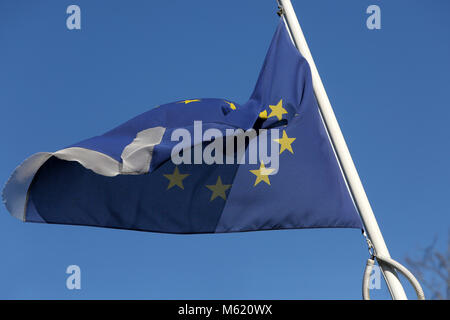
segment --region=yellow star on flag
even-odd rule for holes
[[[261,112],[260,111],[259,118],[263,119],[267,119],[268,118],[267,114],[267,110],[265,110]]]
[[[254,186],[255,186],[261,182],[262,181],[263,181],[269,185],[270,185],[270,181],[268,176],[276,169],[266,168],[263,162],[261,162],[260,168],[257,170],[248,170],[252,173],[257,176]]]
[[[235,107],[234,103],[226,101],[225,99],[224,101],[229,104],[231,109],[234,110],[236,110],[236,105]]]
[[[294,153],[291,144],[297,139],[295,138],[289,138],[287,135],[285,130],[283,130],[283,134],[282,138],[278,139],[274,139],[274,141],[279,143],[280,145],[280,154],[285,150],[289,150],[292,154]]]
[[[230,185],[224,185],[221,180],[221,178],[222,177],[218,176],[217,181],[215,185],[206,185],[207,188],[212,191],[212,195],[211,196],[210,201],[213,201],[218,196],[225,200],[226,200],[226,195],[225,191],[229,189],[232,186]]]
[[[194,99],[190,100],[184,100],[177,103],[181,103],[188,104],[194,102],[198,102],[201,100],[199,99]]]
[[[183,181],[189,174],[180,174],[178,167],[175,167],[173,174],[164,174],[164,178],[165,176],[168,180],[169,178],[169,184],[167,188],[167,190],[175,186],[177,186],[184,190]]]
[[[282,119],[282,115],[288,113],[282,106],[282,100],[281,98],[277,105],[269,105],[269,108],[272,110],[268,117],[277,117],[279,121],[280,120]]]

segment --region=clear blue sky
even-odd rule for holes
[[[191,97],[216,97],[245,102],[251,93],[278,20],[275,0],[231,1],[100,1],[74,0],[34,1],[0,0],[0,141],[2,148],[0,160],[0,182],[4,184],[15,167],[28,156],[38,151],[54,151],[70,144],[104,132],[126,120],[157,105]],[[415,255],[437,235],[443,247],[450,224],[448,201],[450,189],[449,147],[450,37],[450,1],[294,0],[294,5],[346,139],[393,258],[403,262],[406,255]],[[210,235],[171,235],[96,228],[23,223],[11,217],[3,205],[0,209],[0,298],[55,299],[234,299],[359,299],[363,268],[367,257],[366,244],[358,230],[339,229],[271,231]],[[82,30],[69,32],[66,27],[66,7],[74,3],[81,7]],[[82,274],[82,289],[69,291],[65,286],[67,265],[80,265]],[[366,29],[366,9],[371,3],[381,6],[382,30]],[[382,289],[373,293],[374,298],[389,298],[383,282]]]

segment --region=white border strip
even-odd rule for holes
[[[123,162],[119,162],[106,154],[96,151],[84,148],[74,147],[63,149],[53,153],[47,152],[42,152],[34,154],[17,167],[5,185],[2,196],[5,205],[11,215],[25,222],[26,207],[28,200],[28,191],[35,175],[42,165],[53,156],[65,161],[75,161],[79,163],[84,167],[91,170],[100,175],[112,177],[121,174],[133,175],[149,173],[154,147],[160,143],[165,131],[165,127],[155,127],[139,132],[134,140],[128,145],[124,149],[121,156]]]

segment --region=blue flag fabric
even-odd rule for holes
[[[266,57],[255,88],[248,102],[242,105],[226,99],[189,99],[159,106],[128,121],[105,134],[85,140],[53,153],[38,153],[25,160],[14,172],[4,188],[3,201],[12,215],[24,221],[32,222],[81,225],[172,233],[212,233],[301,228],[325,228],[332,227],[363,228],[360,219],[344,179],[320,115],[314,95],[308,63],[294,46],[281,19]],[[233,143],[240,139],[245,143],[240,148]],[[261,159],[261,150],[266,150],[266,161]],[[206,152],[214,162],[202,159]],[[174,155],[187,161],[182,162],[174,161]],[[256,162],[254,155],[258,149]]]

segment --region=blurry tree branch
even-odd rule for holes
[[[431,294],[430,299],[436,299],[441,300],[445,299],[450,300],[450,280],[449,276],[450,272],[450,232],[447,239],[447,247],[446,252],[439,252],[436,248],[437,237],[435,238],[431,245],[425,248],[423,251],[422,257],[419,259],[412,258],[408,256],[404,259],[421,284],[428,289]]]

